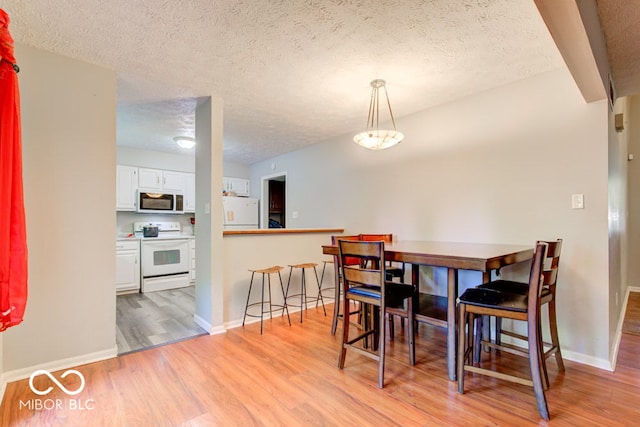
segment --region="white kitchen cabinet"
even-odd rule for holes
[[[139,168],[138,173],[138,187],[142,189],[149,190],[162,190],[163,176],[163,171],[157,169]]]
[[[234,193],[238,196],[244,196],[249,197],[250,193],[250,181],[246,179],[229,177],[223,177],[223,189],[228,192]]]
[[[196,272],[195,245],[195,238],[191,238],[190,241],[191,266],[190,271],[190,282],[195,282],[196,278]]]
[[[129,166],[117,165],[117,176],[116,199],[116,211],[136,211],[136,193],[138,186],[138,168]]]
[[[191,213],[195,212],[196,207],[195,200],[196,189],[195,188],[195,174],[191,173],[184,173],[185,182],[184,189],[184,211],[187,213]]]
[[[140,247],[139,240],[133,240],[129,241],[116,241],[116,293],[126,293],[139,292],[140,288]]]
[[[138,188],[146,190],[171,192],[183,194],[185,191],[185,177],[186,173],[174,171],[144,168],[139,168],[138,173]]]
[[[170,191],[184,194],[185,190],[185,179],[186,173],[180,172],[170,171],[162,171],[162,189],[166,191]]]

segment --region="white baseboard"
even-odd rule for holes
[[[110,349],[96,352],[74,357],[44,363],[37,365],[5,372],[2,375],[0,381],[0,402],[3,398],[7,383],[29,378],[34,371],[43,369],[52,372],[75,367],[116,357],[118,353],[117,345]]]
[[[210,331],[210,335],[215,335],[225,333],[227,332],[227,330],[226,326],[223,325],[221,326],[212,327]]]
[[[224,326],[219,326],[213,327],[210,323],[206,321],[201,317],[197,315],[194,314],[194,322],[199,326],[204,329],[211,335],[215,335],[223,333],[225,333],[227,328]]]
[[[571,351],[562,349],[562,355],[563,359],[570,360],[579,363],[591,366],[597,368],[609,371],[613,371],[612,363],[607,359],[599,358],[581,353]]]
[[[242,320],[240,319],[241,320],[237,320],[229,322],[225,322],[224,326],[228,329],[231,329],[242,326]],[[259,319],[253,319],[249,320],[248,319],[245,323],[245,324],[256,323],[254,322],[259,322]]]
[[[194,314],[193,318],[195,323],[199,326],[205,330],[210,333],[212,327],[210,323],[206,321],[198,315]]]

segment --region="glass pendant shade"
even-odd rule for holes
[[[373,150],[379,150],[391,147],[399,143],[404,139],[404,135],[396,129],[395,123],[389,100],[388,94],[386,90],[385,81],[381,79],[371,81],[372,91],[367,122],[367,130],[354,136],[353,140],[362,147]],[[379,129],[379,91],[380,87],[384,89],[386,99],[393,130],[389,130]]]
[[[402,141],[404,136],[401,132],[393,130],[372,130],[368,131],[362,132],[354,136],[354,141],[358,144],[366,148],[373,150],[379,150],[391,147]]]

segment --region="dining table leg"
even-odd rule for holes
[[[456,381],[456,349],[457,345],[456,334],[457,330],[456,325],[456,301],[458,293],[458,282],[457,269],[448,267],[447,292],[447,356],[448,376],[451,381]]]

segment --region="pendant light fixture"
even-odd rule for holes
[[[179,136],[180,137],[175,137],[173,138],[176,143],[181,147],[186,149],[190,149],[194,147],[196,143],[194,138],[193,137],[189,137]]]
[[[371,81],[372,91],[367,122],[366,131],[360,133],[354,136],[354,142],[368,149],[375,150],[385,149],[393,146],[402,141],[404,137],[402,133],[396,130],[395,122],[385,84],[385,80],[379,79]],[[386,99],[393,130],[383,130],[379,129],[379,90],[383,88]]]

